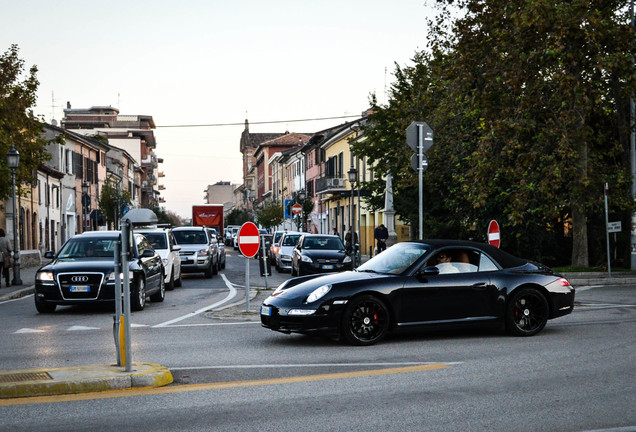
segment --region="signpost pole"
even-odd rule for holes
[[[249,307],[249,296],[250,286],[249,282],[250,278],[249,271],[249,262],[250,258],[246,256],[245,257],[245,268],[246,282],[245,281],[246,288],[246,312],[249,312],[250,308]]]
[[[131,327],[130,318],[131,314],[130,295],[129,258],[131,255],[130,247],[133,247],[130,241],[131,237],[131,223],[129,219],[121,222],[122,256],[121,263],[124,281],[123,285],[124,297],[123,295],[124,341],[124,364],[126,373],[132,371],[131,335],[130,332]]]
[[[423,124],[418,124],[418,171],[419,193],[419,240],[423,240],[423,175],[422,162],[423,156],[424,134],[424,130]]]
[[[604,190],[605,215],[606,229],[607,254],[607,261],[608,275],[611,279],[611,262],[610,249],[609,230],[608,207],[608,191],[609,193],[608,183],[605,183]]]

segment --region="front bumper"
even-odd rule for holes
[[[267,302],[261,306],[261,323],[264,328],[288,334],[291,333],[317,333],[336,336],[339,335],[339,325],[342,314],[342,308],[335,309],[328,306],[326,308],[323,306],[310,315],[289,315],[289,311],[294,308],[286,307],[282,308]]]
[[[340,272],[345,271],[352,270],[352,263],[320,263],[315,261],[311,263],[304,261],[299,261],[301,273],[306,274],[316,274],[323,273]]]
[[[181,256],[181,273],[190,273],[205,272],[210,266],[211,256],[203,256],[192,255],[188,256]]]

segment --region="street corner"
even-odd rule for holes
[[[157,364],[141,362],[134,362],[131,369],[128,373],[123,366],[100,364],[84,365],[60,368],[34,369],[6,371],[0,371],[0,399],[25,398],[30,397],[63,395],[68,394],[97,392],[130,388],[151,387],[159,387],[171,384],[173,380],[170,370],[163,366]]]

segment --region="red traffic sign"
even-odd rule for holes
[[[302,205],[297,203],[292,206],[292,213],[296,215],[300,215],[302,212]]]
[[[499,248],[500,244],[500,229],[499,225],[496,220],[491,220],[488,227],[488,243],[493,246]]]
[[[259,232],[257,227],[254,223],[250,222],[245,222],[242,226],[239,231],[238,236],[238,245],[240,250],[243,255],[250,258],[256,255],[258,251],[260,243],[260,237]]]

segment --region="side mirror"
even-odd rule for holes
[[[141,258],[149,258],[154,256],[155,255],[155,251],[152,249],[147,249],[142,253]]]
[[[418,276],[429,276],[438,275],[440,271],[438,267],[434,266],[428,266],[418,271]]]
[[[173,246],[171,250],[173,251],[177,251],[177,252],[181,250],[181,247],[179,246],[175,246],[177,245]]]
[[[48,259],[54,259],[55,255],[53,251],[47,251],[46,253],[45,251],[44,257]]]

